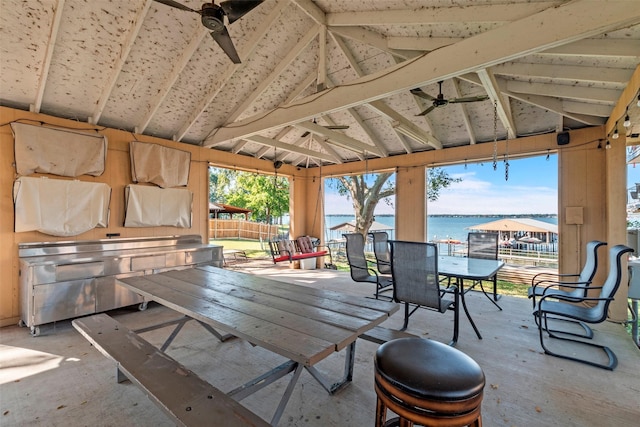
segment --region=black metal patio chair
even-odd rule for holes
[[[368,233],[372,238],[373,240],[373,244],[374,254],[376,259],[377,269],[380,274],[390,275],[391,271],[390,250],[388,240],[388,234],[385,232],[372,232]]]
[[[457,343],[459,327],[459,293],[457,285],[452,285],[446,288],[440,285],[438,270],[438,255],[437,246],[431,243],[398,241],[391,241],[391,262],[393,282],[393,293],[395,302],[405,303],[404,323],[401,330],[405,330],[408,326],[410,316],[421,307],[444,313],[450,310],[454,311],[454,328],[453,337],[449,345],[453,346]],[[444,298],[445,295],[452,295],[453,299]]]
[[[470,258],[497,260],[498,258],[498,247],[499,237],[498,233],[473,232],[468,234],[468,251],[467,256]],[[499,297],[497,294],[497,274],[489,279],[493,285],[493,296],[488,295],[484,288],[483,281],[476,281],[464,291],[468,291],[472,289],[476,286],[479,286],[484,295],[499,309],[502,310],[497,301]]]
[[[541,297],[535,308],[533,313],[538,326],[540,343],[545,353],[553,356],[583,363],[605,369],[612,370],[617,366],[617,358],[609,347],[580,339],[567,337],[567,335],[589,339],[593,338],[593,331],[587,324],[595,324],[603,322],[607,319],[608,307],[620,285],[622,277],[622,256],[633,251],[633,249],[623,245],[616,245],[610,249],[609,254],[610,267],[608,275],[602,286],[578,285],[566,285],[578,291],[576,296],[549,293]],[[608,359],[607,364],[577,357],[575,352],[571,355],[550,350],[544,340],[545,333],[551,338],[567,341],[603,350]],[[567,319],[576,321],[584,328],[586,335],[549,329],[548,320]],[[598,289],[600,294],[596,297],[580,296],[589,291],[594,292]],[[592,306],[579,305],[583,303],[590,304],[596,303]]]
[[[381,293],[392,289],[392,278],[388,275],[378,274],[375,270],[369,267],[365,254],[364,248],[365,244],[364,236],[359,233],[342,234],[346,240],[346,253],[352,279],[357,282],[364,282],[376,284],[375,298],[378,299]]]
[[[596,273],[598,266],[598,249],[608,243],[596,240],[592,240],[586,244],[586,258],[584,266],[579,274],[572,274],[568,273],[564,274],[546,272],[537,274],[532,278],[531,285],[528,289],[528,297],[532,299],[533,307],[536,307],[536,298],[540,298],[547,294],[552,293],[568,296],[586,296],[587,289],[580,288],[562,289],[565,285],[583,286],[587,287],[592,281]]]

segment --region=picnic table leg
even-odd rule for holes
[[[306,367],[307,371],[331,394],[334,394],[343,388],[351,382],[353,378],[353,372],[355,360],[355,346],[356,342],[354,340],[345,350],[345,366],[343,378],[337,382],[331,383],[322,373],[312,366]]]
[[[294,372],[272,419],[271,423],[272,427],[277,425],[292,394],[294,387],[298,380],[303,369],[303,365],[297,362],[289,361],[283,364],[237,388],[227,393],[228,396],[233,397],[237,402],[265,387],[288,374]]]
[[[209,325],[200,321],[198,321],[205,329],[215,336],[222,342],[224,342],[230,339],[235,338],[235,336],[231,334],[226,334],[222,335],[212,327]]]
[[[183,317],[176,319],[171,320],[144,328],[136,329],[138,330],[133,331],[138,334],[162,328],[171,325],[175,324],[176,326],[169,336],[165,341],[161,347],[159,351],[165,351],[169,346],[186,323],[192,319],[184,315]]]

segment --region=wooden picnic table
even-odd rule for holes
[[[205,326],[237,337],[285,357],[289,361],[229,392],[237,401],[242,399],[289,373],[293,374],[271,421],[272,426],[278,423],[301,372],[306,369],[331,395],[351,382],[355,357],[355,343],[359,336],[383,322],[399,308],[399,304],[302,286],[209,266],[184,270],[165,272],[151,275],[118,279],[119,284],[141,295],[147,300],[153,300],[198,321]],[[343,350],[347,353],[343,378],[338,381],[331,381],[313,366],[333,353]]]

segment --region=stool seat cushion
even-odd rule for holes
[[[375,355],[375,370],[386,380],[399,389],[417,398],[441,401],[458,401],[465,400],[482,393],[485,383],[484,373],[480,367],[472,358],[460,351],[443,343],[421,338],[400,338],[388,342],[380,346]]]

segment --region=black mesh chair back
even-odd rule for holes
[[[373,269],[369,268],[365,253],[365,243],[364,236],[359,233],[342,234],[346,241],[346,252],[350,270],[350,274],[353,280],[357,282],[361,282],[376,283],[376,288],[375,297],[378,298],[381,291],[390,290],[392,283],[391,278],[378,275]]]
[[[494,260],[498,259],[498,241],[499,237],[498,233],[473,232],[468,234],[468,257],[470,258],[489,259]]]
[[[363,235],[359,233],[352,233],[348,234],[343,234],[343,236],[346,240],[346,253],[352,279],[361,282],[376,282],[376,276],[372,275],[367,263],[364,250],[364,246],[365,244]]]
[[[373,244],[374,252],[376,260],[378,272],[382,274],[391,274],[391,269],[390,252],[388,240],[388,234],[385,232],[370,232],[369,234],[373,240]]]
[[[480,232],[473,232],[468,234],[468,257],[470,258],[494,260],[498,260],[498,251],[499,233]],[[471,290],[478,284],[484,294],[498,309],[503,310],[497,303],[498,298],[497,291],[497,275],[494,275],[490,280],[493,285],[493,296],[488,295],[483,286],[482,281],[478,281],[468,288],[466,289]]]
[[[393,295],[396,302],[405,303],[405,318],[402,330],[407,328],[410,316],[420,307],[428,308],[443,313],[450,309],[455,310],[454,335],[451,345],[455,345],[458,335],[458,287],[452,286],[446,292],[440,285],[438,270],[438,253],[437,246],[431,243],[399,241],[391,241],[391,261],[393,284]],[[445,299],[442,295],[451,295],[453,293],[454,299]],[[414,309],[410,312],[409,305],[415,305]]]

